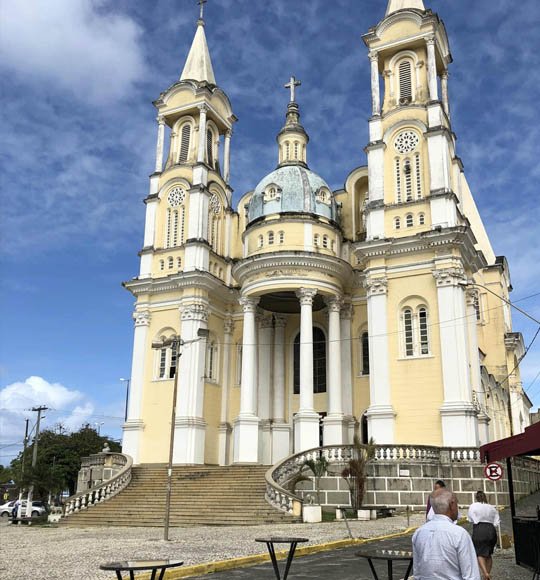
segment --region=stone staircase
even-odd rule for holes
[[[197,525],[253,525],[269,523],[294,523],[300,520],[275,509],[265,500],[265,466],[179,466],[173,468],[170,526]],[[132,479],[127,488],[109,500],[61,519],[62,525],[75,526],[163,526],[166,490],[166,465],[149,464],[132,467]]]

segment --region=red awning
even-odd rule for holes
[[[486,444],[480,447],[481,460],[486,462],[497,461],[505,458],[526,455],[540,455],[540,422],[527,427],[523,433]]]

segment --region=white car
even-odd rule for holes
[[[31,516],[36,517],[41,516],[47,514],[47,509],[45,505],[42,501],[32,501],[32,507]],[[0,506],[0,516],[3,518],[7,518],[12,516],[12,512],[15,504],[15,499]],[[22,503],[22,513],[24,517],[26,514],[26,507],[27,503],[25,499],[20,503]]]

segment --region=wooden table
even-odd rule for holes
[[[379,560],[386,561],[387,563],[388,580],[393,580],[393,563],[397,561],[408,561],[409,563],[407,570],[403,579],[407,580],[411,574],[413,563],[413,554],[409,551],[378,549],[359,551],[356,555],[359,557],[367,559],[372,573],[375,580],[379,580],[373,561]]]
[[[298,543],[308,542],[309,540],[305,538],[293,537],[270,537],[266,538],[258,538],[254,540],[257,542],[266,543],[271,559],[273,567],[277,580],[286,580],[288,575],[291,564],[294,557],[294,554]],[[281,543],[290,545],[289,551],[283,576],[281,577],[276,557],[274,544],[281,544]]]
[[[122,572],[129,572],[129,576],[130,580],[135,580],[135,572],[151,571],[151,580],[156,580],[156,574],[159,572],[158,580],[162,580],[167,569],[183,565],[183,561],[179,560],[131,560],[127,561],[112,562],[100,565],[100,569],[115,571],[118,580],[123,580]]]

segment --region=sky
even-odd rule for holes
[[[179,78],[194,34],[198,10],[195,0],[34,0],[30,2],[0,1],[1,142],[0,287],[0,464],[7,464],[20,450],[26,416],[35,422],[32,406],[47,405],[43,426],[50,429],[60,422],[72,430],[87,422],[114,438],[121,438],[126,386],[118,379],[129,377],[133,334],[133,298],[120,284],[138,274],[138,252],[142,246],[148,178],[154,167],[157,125],[152,101]],[[276,135],[283,123],[288,94],[283,87],[292,73],[302,81],[298,94],[304,126],[310,135],[309,165],[335,189],[341,188],[351,169],[364,164],[370,101],[369,59],[361,35],[385,16],[386,0],[275,0],[209,0],[205,7],[206,32],[218,85],[229,95],[237,118],[232,144],[231,177],[236,200],[276,167]],[[538,182],[540,178],[540,126],[537,122],[537,94],[540,83],[540,3],[536,0],[426,0],[426,6],[438,13],[446,24],[454,60],[450,70],[450,92],[453,128],[458,137],[458,152],[497,255],[508,256],[514,290],[510,298],[533,317],[540,318],[540,263]],[[524,386],[536,409],[540,404],[540,338],[532,347],[521,367]],[[514,331],[521,331],[528,345],[538,326],[514,310]]]

